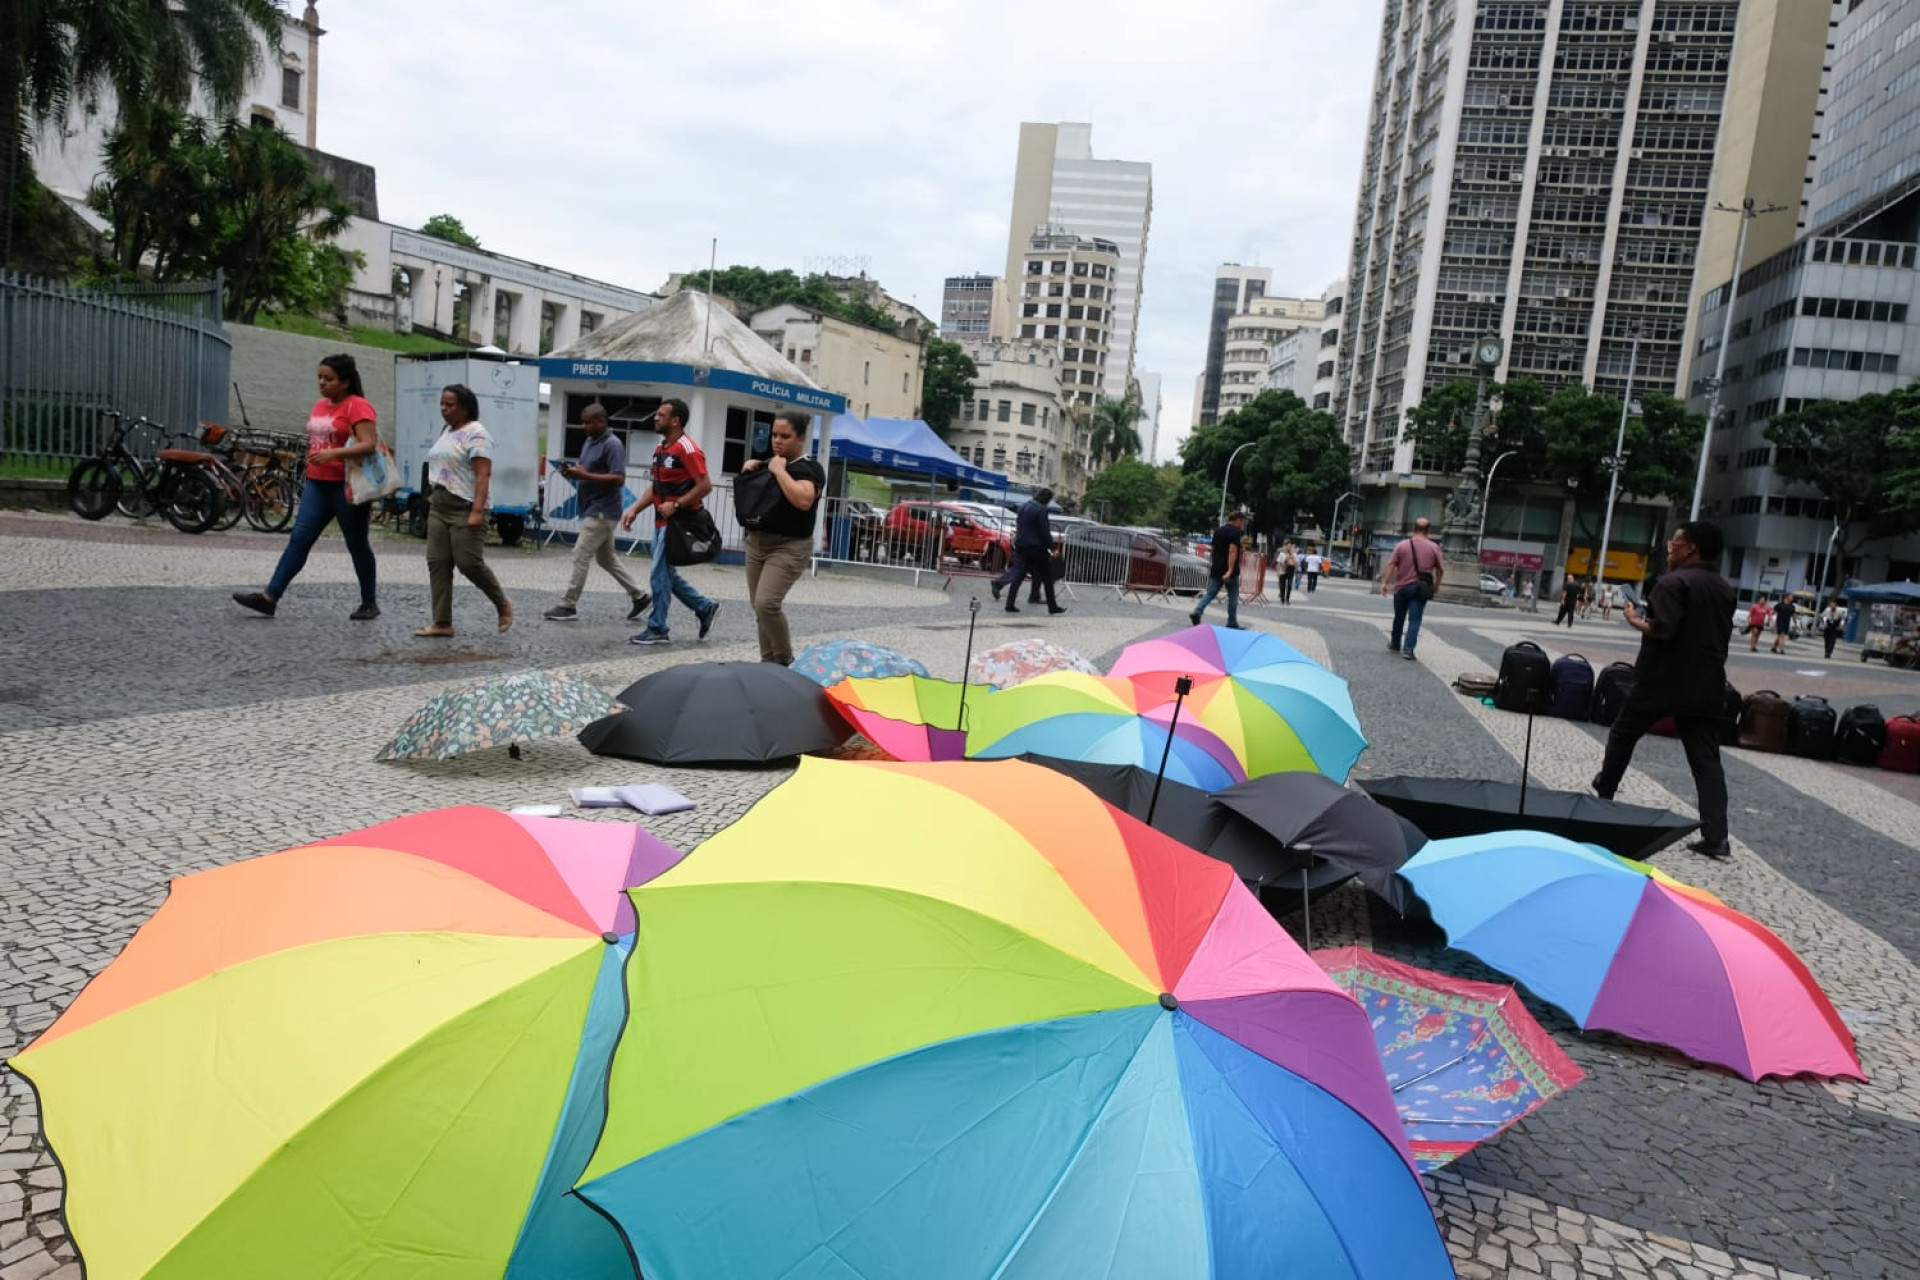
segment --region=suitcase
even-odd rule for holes
[[[1593,723],[1610,727],[1616,720],[1621,708],[1632,692],[1636,679],[1635,667],[1630,663],[1617,660],[1604,668],[1597,677],[1591,702],[1590,717]]]
[[[1738,745],[1745,748],[1771,752],[1785,752],[1788,748],[1790,707],[1775,691],[1761,690],[1745,697],[1739,724]]]
[[[1878,761],[1880,769],[1898,772],[1920,773],[1920,717],[1905,715],[1894,717],[1886,722],[1886,742]]]
[[[1816,760],[1830,760],[1834,757],[1837,714],[1825,698],[1806,694],[1795,699],[1790,708],[1788,750],[1793,755]]]
[[[1888,735],[1886,722],[1877,708],[1869,705],[1851,707],[1839,717],[1835,738],[1835,758],[1844,763],[1869,767],[1875,765],[1886,745]]]
[[[1475,698],[1490,697],[1497,687],[1497,677],[1490,673],[1462,673],[1453,681],[1453,688],[1458,692]]]
[[[1496,708],[1509,711],[1536,713],[1546,711],[1552,681],[1550,661],[1541,646],[1529,641],[1520,641],[1508,647],[1503,653],[1493,696]]]
[[[1561,718],[1584,721],[1590,718],[1595,679],[1591,665],[1581,654],[1567,654],[1551,664],[1547,714]]]

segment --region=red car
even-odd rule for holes
[[[883,524],[884,539],[890,555],[896,559],[909,559],[935,568],[941,561],[959,561],[996,574],[1006,566],[1011,549],[1010,538],[1003,532],[981,522],[973,513],[955,503],[907,501],[896,504],[888,513]]]

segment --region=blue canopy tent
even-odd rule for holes
[[[876,418],[863,421],[852,414],[841,414],[832,421],[831,459],[882,470],[906,472],[936,478],[950,478],[981,489],[1004,491],[1008,486],[1007,477],[970,464],[946,444],[925,421]]]

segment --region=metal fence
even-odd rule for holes
[[[103,411],[111,409],[129,416],[145,416],[175,431],[192,432],[200,421],[226,422],[232,341],[221,320],[221,280],[201,284],[135,285],[111,290],[79,288],[0,271],[0,460],[55,468],[96,453],[104,442]]]

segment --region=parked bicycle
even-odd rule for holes
[[[199,441],[214,458],[208,467],[222,490],[226,510],[216,527],[223,530],[232,528],[243,515],[251,527],[266,532],[280,532],[291,522],[297,501],[297,483],[280,470],[278,441],[262,441],[230,430],[221,424],[203,423]]]
[[[202,451],[165,447],[155,450],[152,459],[144,459],[126,446],[129,431],[164,429],[142,417],[127,424],[119,412],[102,411],[113,426],[100,456],[82,461],[73,468],[68,478],[68,501],[74,513],[84,519],[100,521],[128,500],[132,512],[157,511],[181,532],[201,533],[214,526],[224,514],[225,505],[219,485],[208,468],[213,456]]]

